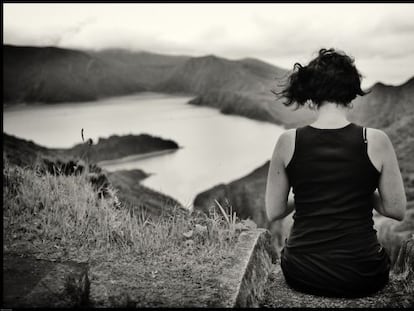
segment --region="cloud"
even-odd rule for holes
[[[59,46],[65,43],[65,42],[78,35],[83,31],[89,26],[93,24],[96,19],[97,18],[86,18],[85,20],[81,21],[76,24],[72,26],[69,26],[61,31],[56,38],[56,40],[55,45]]]

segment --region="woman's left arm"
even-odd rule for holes
[[[284,218],[294,210],[293,198],[289,194],[290,187],[285,167],[292,157],[294,149],[294,140],[295,130],[289,130],[282,134],[279,138],[275,147],[270,163],[267,180],[265,201],[267,217],[270,222]]]

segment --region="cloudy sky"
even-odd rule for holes
[[[257,58],[285,68],[291,68],[295,62],[307,63],[320,47],[333,47],[341,49],[355,58],[357,66],[364,76],[363,86],[367,87],[378,81],[394,85],[403,83],[414,75],[414,4],[377,4],[347,4],[263,3],[259,4],[247,3],[222,4],[218,3],[171,4],[163,3],[92,3],[88,4],[76,3],[34,3],[18,4],[5,3],[3,7],[3,44],[53,46],[82,49],[124,48],[132,50],[145,50],[159,53],[197,56],[212,54],[231,59],[250,57]]]

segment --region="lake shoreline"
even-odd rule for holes
[[[32,108],[49,108],[54,106],[61,107],[69,106],[74,105],[79,105],[81,106],[85,104],[97,102],[99,101],[102,104],[115,100],[126,98],[126,99],[131,98],[138,96],[142,99],[153,99],[176,98],[188,98],[188,103],[196,96],[188,93],[163,93],[148,91],[144,91],[140,92],[136,92],[127,94],[119,95],[107,96],[98,98],[91,100],[68,101],[56,102],[44,102],[40,101],[28,102],[23,101],[15,102],[3,102],[3,112],[12,112],[24,110]]]
[[[98,162],[97,165],[103,168],[104,170],[108,166],[116,165],[126,163],[131,161],[135,161],[163,155],[172,153],[178,150],[183,148],[184,147],[180,147],[177,149],[169,149],[157,151],[155,151],[139,154],[132,155],[112,160],[106,160]]]

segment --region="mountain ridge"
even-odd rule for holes
[[[275,96],[272,91],[280,91],[283,83],[288,77],[290,71],[251,57],[234,60],[223,58],[213,54],[195,57],[179,55],[165,55],[143,51],[135,52],[119,49],[110,49],[99,51],[82,51],[52,47],[36,47],[3,45],[4,58],[3,63],[3,103],[11,105],[22,101],[27,103],[38,102],[56,103],[64,101],[84,101],[95,100],[103,97],[150,91],[175,94],[186,94],[196,96],[188,103],[196,105],[217,108],[223,113],[239,115],[258,120],[275,123],[289,128],[301,126],[312,122],[314,114],[306,109],[295,110],[282,104],[283,99]],[[354,112],[350,117],[357,122],[367,121],[370,126],[385,126],[390,124],[400,116],[411,112],[411,104],[393,104],[393,102],[411,101],[410,97],[413,87],[414,76],[398,87],[384,84],[379,82],[372,86],[368,95],[356,99]],[[369,117],[369,111],[381,97],[389,98],[385,104],[389,113],[384,113],[381,118]],[[369,110],[358,106],[370,106]]]

